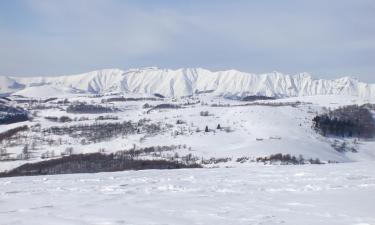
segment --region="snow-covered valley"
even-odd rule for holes
[[[104,71],[72,76],[49,78],[2,78],[1,92],[7,96],[0,99],[0,174],[6,178],[0,178],[0,224],[268,224],[341,224],[364,225],[374,224],[375,178],[374,103],[373,86],[347,79],[332,81],[313,80],[310,76],[254,75],[230,71],[219,73],[204,72],[200,70],[162,71],[152,68],[139,71]],[[181,168],[200,167],[192,169],[135,171],[130,169]],[[131,171],[87,174],[94,172],[127,170]],[[90,163],[85,156],[96,156]],[[43,175],[39,176],[6,177],[20,175]],[[123,166],[130,161],[134,167]],[[49,176],[63,173],[80,173]]]
[[[253,101],[249,102],[224,98],[210,94],[203,94],[181,98],[158,98],[150,96],[111,94],[109,95],[76,95],[69,98],[54,98],[47,101],[39,98],[22,98],[15,95],[8,98],[13,100],[5,104],[23,107],[29,111],[31,119],[27,121],[0,126],[2,133],[21,128],[11,136],[1,140],[2,155],[1,170],[8,170],[27,162],[34,162],[74,154],[102,152],[106,154],[144,148],[170,146],[168,151],[140,155],[136,158],[149,159],[164,159],[192,157],[197,161],[208,160],[220,162],[208,166],[230,166],[247,162],[253,162],[258,158],[280,153],[307,159],[318,159],[323,163],[332,162],[375,161],[375,142],[367,138],[323,136],[314,129],[313,118],[320,113],[346,105],[359,105],[373,103],[372,99],[344,96],[312,96]],[[102,112],[78,111],[73,110],[88,110],[84,107],[94,107],[94,110],[111,110]],[[345,145],[345,149],[339,152],[334,146]]]

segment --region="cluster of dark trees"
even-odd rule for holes
[[[201,111],[200,114],[200,116],[210,116],[210,113],[207,111]]]
[[[215,91],[213,90],[207,90],[203,91],[195,90],[195,92],[193,93],[198,94],[203,94],[212,93]]]
[[[154,160],[134,159],[126,155],[121,156],[114,154],[91,153],[89,154],[83,154],[66,156],[61,158],[48,160],[35,163],[28,163],[7,172],[0,173],[0,177],[22,176],[37,175],[67,174],[76,173],[85,173],[110,172],[128,170],[160,169],[198,168],[202,167],[198,164],[187,164],[179,161],[159,160]]]
[[[375,136],[375,122],[372,114],[368,108],[364,106],[351,105],[332,110],[325,114],[314,117],[313,120],[315,129],[320,132],[323,136],[334,135],[334,136],[351,137],[371,138]]]
[[[127,98],[123,97],[111,97],[113,98],[102,99],[101,103],[112,102],[119,102],[136,101],[155,101],[160,99],[149,97],[141,97],[137,98],[131,97]]]
[[[1,102],[9,102],[12,100],[10,98],[3,96],[0,95],[0,98]]]
[[[10,157],[11,153],[8,153],[6,149],[7,148],[0,148],[0,161],[7,161],[12,159]]]
[[[173,145],[169,146],[154,146],[136,149],[135,147],[132,149],[123,151],[119,151],[115,153],[115,157],[126,158],[133,158],[131,159],[137,158],[140,156],[152,155],[156,156],[158,155],[160,156],[162,152],[171,151],[175,150],[176,149],[182,146],[178,146]],[[160,153],[158,154],[152,154],[154,153]],[[179,157],[174,157],[177,158]]]
[[[241,105],[238,106],[263,106],[276,107],[280,107],[287,106],[296,107],[302,104],[302,103],[298,101],[296,102],[252,102]]]
[[[189,106],[196,105],[202,102],[198,100],[199,101],[188,101],[184,103],[183,102],[183,106]]]
[[[89,141],[98,142],[110,139],[110,138],[115,137],[122,135],[126,135],[136,133],[137,129],[135,125],[129,121],[112,123],[101,123],[83,124],[67,126],[55,126],[47,128],[42,131],[45,134],[64,135],[68,135],[74,138],[85,138]]]
[[[241,101],[250,101],[265,100],[273,100],[277,98],[265,96],[259,95],[260,96],[256,95],[249,95],[251,96],[246,96],[241,99]]]
[[[4,140],[11,138],[13,136],[19,132],[24,131],[26,131],[30,128],[26,125],[18,127],[11,129],[10,129],[2,133],[0,133],[0,143]]]
[[[45,103],[59,99],[56,97],[50,97],[52,98],[48,98],[42,101],[44,103]]]
[[[20,122],[27,121],[29,118],[27,113],[15,114],[11,114],[7,113],[9,114],[1,114],[0,117],[0,125],[7,124],[15,123]]]
[[[343,152],[347,152],[349,151],[354,153],[358,152],[356,148],[354,146],[350,146],[346,141],[344,141],[340,143],[339,141],[335,140],[333,144],[331,146],[337,151],[342,153]]]
[[[9,106],[4,104],[0,104],[0,125],[4,124],[8,124],[26,121],[29,119],[28,112],[25,110],[20,108],[14,107]]]
[[[176,124],[186,124],[186,121],[179,119],[176,121]]]
[[[205,132],[209,132],[213,130],[209,129],[209,128],[206,124],[204,131]],[[216,128],[216,129],[221,130],[222,128],[219,123]],[[228,129],[228,128],[229,127],[225,128]]]
[[[223,158],[219,158],[211,157],[213,158],[205,159],[202,158],[201,161],[202,164],[213,164],[224,163],[228,162],[232,160],[233,159],[229,157]]]
[[[166,97],[165,96],[161,94],[157,93],[154,93],[154,95],[155,97],[162,98],[162,99]]]
[[[250,157],[243,156],[245,157],[240,157],[236,159],[236,162],[243,163],[244,163],[250,160]]]
[[[81,103],[79,104],[73,104],[68,107],[66,111],[69,113],[88,113],[92,114],[107,113],[118,111],[116,108],[105,107],[105,106],[100,105],[96,105]]]
[[[71,102],[67,99],[63,99],[65,100],[58,100],[56,103],[59,105],[65,105],[70,103]]]
[[[306,164],[307,162],[311,164],[322,164],[322,163],[318,158],[314,159],[307,159],[309,160],[304,159],[302,155],[299,155],[299,157],[292,156],[289,154],[283,154],[279,153],[277,154],[273,154],[269,156],[264,157],[260,157],[256,158],[256,161],[265,163],[268,162],[272,164],[273,163],[280,162],[283,164],[296,164],[294,165],[301,164]]]
[[[18,98],[20,99],[14,99],[15,102],[20,103],[26,103],[33,104],[38,103],[38,100],[34,99],[22,98]]]
[[[161,104],[157,105],[154,107],[148,110],[147,113],[148,113],[154,110],[159,109],[176,109],[181,108],[181,106],[176,104],[172,104],[166,103],[165,104]]]
[[[38,110],[53,109],[61,109],[61,108],[55,105],[46,104],[42,103],[38,103],[34,104],[30,106],[29,107],[30,110]]]
[[[298,102],[250,102],[242,104],[219,104],[215,103],[210,105],[212,107],[239,107],[256,106],[260,106],[277,107],[281,107],[285,106],[298,107],[296,106],[303,104],[300,102],[296,101]],[[307,103],[303,103],[304,104],[309,104]]]
[[[145,133],[150,135],[159,133],[163,130],[160,124],[148,123],[144,120],[141,120],[135,124],[130,121],[118,122],[110,122],[101,123],[97,122],[89,124],[84,124],[65,126],[54,126],[41,130],[46,135],[50,134],[59,135],[68,135],[74,138],[85,138],[85,141],[80,144],[87,144],[86,141],[95,142],[99,142],[108,140],[114,137],[116,137],[138,133]]]
[[[99,116],[95,118],[96,121],[107,120],[117,120],[119,119],[118,116],[106,115],[104,116]]]
[[[44,118],[46,119],[53,122],[63,122],[61,123],[69,122],[73,121],[70,117],[66,116],[57,117],[53,116],[48,116]]]

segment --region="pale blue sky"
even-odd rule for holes
[[[137,67],[156,66],[164,68],[201,67],[213,70],[234,69],[257,73],[276,71],[292,74],[299,72],[308,72],[320,78],[334,78],[342,76],[352,76],[364,81],[375,83],[375,0],[279,0],[245,1],[209,0],[203,1],[163,0],[142,1],[104,0],[1,0],[0,5],[0,75],[30,76],[35,75],[57,75],[77,73],[106,68],[118,68],[125,69]]]

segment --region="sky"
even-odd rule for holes
[[[311,73],[314,77],[332,79],[344,76],[351,76],[363,81],[375,83],[375,0],[369,0],[242,0],[154,0],[150,1],[142,0],[1,0],[0,4],[0,75],[16,76],[55,75],[73,74],[107,68],[117,68],[124,69],[153,66],[162,68],[201,67],[215,71],[220,70],[233,69],[253,73],[262,73],[276,71],[288,74],[303,72]]]

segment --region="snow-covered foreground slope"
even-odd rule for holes
[[[151,95],[156,93],[171,97],[192,95],[201,92],[212,92],[216,95],[238,96],[255,95],[261,95],[283,97],[315,95],[339,95],[356,96],[368,98],[375,98],[375,84],[367,84],[352,78],[347,77],[334,80],[317,80],[312,78],[309,74],[303,73],[295,75],[286,75],[276,72],[264,74],[253,74],[232,70],[214,72],[200,68],[171,70],[169,69],[146,68],[142,69],[133,69],[125,71],[117,69],[110,69],[102,70],[76,75],[53,77],[29,77],[25,78],[13,77],[0,77],[0,93],[8,93],[10,92],[31,97],[46,97],[47,93],[40,92],[36,89],[28,91],[31,87],[49,85],[68,88],[89,93],[102,93],[115,92],[145,94]],[[24,90],[18,93],[17,90]]]
[[[245,224],[256,224],[273,225],[278,224],[299,225],[303,224],[326,225],[366,225],[375,224],[375,165],[363,163],[347,163],[341,164],[293,166],[264,166],[254,165],[248,168],[218,169],[199,169],[132,171],[111,173],[23,177],[0,179],[0,224],[19,224],[35,225],[44,224],[126,224],[139,225],[152,224],[156,225],[167,224],[173,225],[214,224],[220,225]]]

